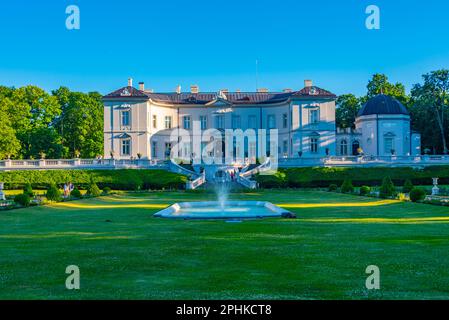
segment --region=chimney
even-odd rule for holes
[[[134,79],[130,78],[128,80],[128,87],[132,87],[133,85],[133,80]]]
[[[225,94],[229,93],[229,90],[225,88],[226,89],[221,89],[220,91]]]
[[[139,89],[140,91],[144,91],[145,89],[145,87],[144,82],[139,82]]]
[[[191,85],[191,93],[194,94],[198,94],[199,92],[199,86],[197,85]]]
[[[259,93],[267,93],[270,91],[266,88],[258,88],[257,91]]]
[[[311,80],[305,80],[304,83],[304,85],[306,88],[314,86],[313,85],[313,81]]]
[[[290,88],[286,88],[282,90],[284,91],[282,92],[287,93],[291,93],[293,90]]]
[[[241,93],[241,89],[236,89],[236,93]]]
[[[176,88],[176,92],[177,94],[181,94],[181,85],[178,85]]]

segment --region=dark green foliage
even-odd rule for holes
[[[382,198],[389,198],[395,195],[396,191],[395,192],[395,187],[390,177],[388,177],[388,176],[384,178],[381,186],[379,190],[379,196]]]
[[[76,198],[80,198],[82,197],[81,193],[79,189],[75,187],[72,191],[71,190],[70,196]]]
[[[87,194],[93,197],[97,197],[101,195],[101,190],[99,188],[96,183],[92,182],[89,186],[87,190]]]
[[[361,196],[365,196],[370,194],[371,190],[372,189],[368,186],[363,186],[361,187],[360,188],[359,193]]]
[[[0,181],[5,182],[5,188],[12,189],[22,188],[26,184],[30,182],[35,189],[47,188],[51,184],[56,184],[61,185],[69,181],[83,189],[87,189],[91,182],[94,180],[100,189],[108,187],[114,190],[134,190],[143,189],[147,190],[178,189],[184,189],[188,177],[181,175],[161,170],[46,170],[31,170],[27,171],[20,171],[0,172]]]
[[[28,183],[24,186],[23,191],[23,193],[28,195],[30,198],[34,197],[34,193],[32,187],[33,186],[29,183]]]
[[[402,189],[403,193],[409,193],[413,188],[414,187],[413,184],[410,179],[407,179],[404,184],[403,188]]]
[[[372,187],[380,185],[384,177],[389,176],[395,185],[403,185],[406,180],[410,179],[414,185],[432,185],[432,177],[440,177],[439,183],[442,185],[449,184],[449,166],[434,166],[421,169],[416,169],[411,167],[389,168],[384,167],[366,168],[328,168],[324,167],[279,169],[280,172],[285,173],[285,182],[286,187],[295,188],[307,187],[322,188],[328,188],[330,184],[341,185],[345,179],[351,179],[354,186],[359,187],[364,185]],[[255,177],[260,185],[265,188],[269,188],[265,183],[266,179],[261,176]]]
[[[412,202],[416,202],[421,201],[425,199],[426,194],[424,190],[420,188],[413,188],[410,192],[410,199]]]
[[[15,203],[20,205],[24,207],[28,207],[30,204],[31,199],[29,195],[27,193],[23,193],[15,196],[14,201]]]
[[[278,171],[274,174],[266,175],[257,175],[256,179],[261,186],[261,187],[266,188],[282,188],[287,186],[286,175],[284,172]]]
[[[107,195],[111,193],[112,192],[111,188],[107,187],[104,187],[103,190],[103,194]]]
[[[338,190],[338,186],[336,184],[333,184],[329,185],[328,191],[330,192],[334,192]]]
[[[51,184],[46,193],[47,200],[52,201],[60,201],[61,199],[61,193],[56,184]]]
[[[341,192],[344,193],[353,193],[354,191],[354,186],[352,184],[351,180],[347,179],[343,182],[343,183],[341,187]]]

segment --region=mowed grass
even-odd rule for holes
[[[323,192],[279,191],[257,191],[253,193],[231,194],[232,199],[263,200],[270,201],[297,213],[298,220],[268,219],[238,223],[227,223],[223,221],[176,221],[153,218],[152,214],[174,202],[213,199],[215,195],[178,192],[135,194],[133,193],[4,212],[0,212],[0,299],[449,299],[449,208],[389,201]],[[67,265],[78,265],[81,272],[81,290],[69,291],[65,287]],[[369,291],[365,287],[367,265],[378,265],[381,273],[381,290]]]

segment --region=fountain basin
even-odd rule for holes
[[[232,219],[245,219],[276,218],[282,217],[285,218],[296,218],[295,214],[277,206],[269,202],[261,201],[228,201],[224,203],[216,201],[206,201],[204,202],[186,202],[176,203],[154,214],[155,217],[178,219],[223,219],[227,220]]]

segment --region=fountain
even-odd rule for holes
[[[2,182],[0,182],[0,201],[5,201],[6,199],[3,191],[4,187],[4,183]]]
[[[242,220],[267,218],[271,217],[296,218],[295,214],[277,206],[269,202],[261,201],[228,201],[229,189],[229,183],[224,182],[216,184],[215,189],[218,201],[188,202],[176,203],[156,213],[154,217],[178,219],[221,219],[229,221],[237,221]]]

